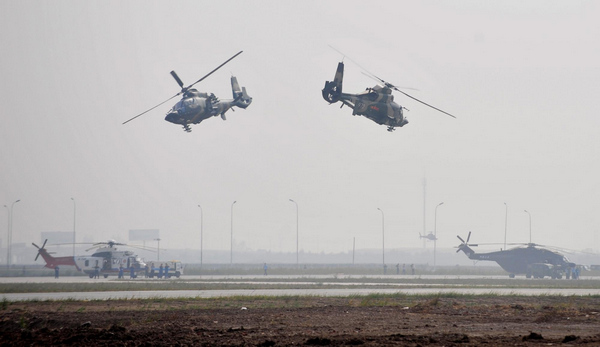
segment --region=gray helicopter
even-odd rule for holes
[[[461,243],[457,248],[457,253],[463,251],[470,259],[478,261],[494,261],[507,272],[509,273],[509,277],[513,278],[518,274],[524,274],[528,278],[542,278],[547,276],[553,279],[558,279],[565,275],[570,274],[572,270],[576,267],[576,264],[568,260],[568,258],[559,252],[546,249],[551,247],[528,243],[523,246],[510,249],[484,253],[477,253],[471,248],[480,244],[469,244],[471,233],[470,231],[466,240],[457,235]],[[521,244],[510,244],[513,245],[523,245]]]
[[[342,107],[345,105],[353,109],[353,115],[358,115],[363,116],[373,121],[378,124],[388,126],[387,130],[391,132],[395,130],[395,127],[401,127],[407,124],[408,122],[404,115],[405,108],[395,102],[392,93],[393,90],[397,91],[412,99],[454,118],[457,118],[449,113],[424,102],[411,96],[392,84],[364,70],[364,74],[374,79],[382,84],[369,88],[362,92],[357,94],[343,93],[342,90],[344,67],[344,62],[339,62],[333,81],[326,81],[322,93],[323,98],[331,104],[339,101],[342,102]]]
[[[220,100],[213,94],[201,92],[192,87],[206,78],[243,52],[244,51],[240,51],[197,81],[186,87],[175,71],[171,71],[171,74],[182,90],[170,98],[124,122],[125,124],[134,119],[139,117],[171,100],[177,96],[182,95],[182,99],[173,106],[166,116],[165,120],[172,123],[182,125],[186,132],[191,132],[190,124],[198,124],[204,120],[214,116],[221,116],[222,120],[226,120],[225,113],[230,109],[234,110],[233,107],[237,107],[245,109],[252,103],[252,97],[248,96],[245,87],[240,88],[236,77],[232,76],[231,81],[233,99],[224,100]]]

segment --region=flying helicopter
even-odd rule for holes
[[[230,109],[234,111],[233,107],[237,107],[245,109],[252,103],[252,97],[248,96],[245,87],[240,88],[236,77],[232,75],[231,80],[233,99],[220,100],[213,94],[201,92],[192,87],[196,84],[202,81],[243,52],[244,51],[240,51],[213,70],[195,82],[186,87],[175,71],[171,71],[172,76],[181,88],[181,91],[168,99],[153,107],[122,123],[125,124],[143,115],[182,94],[182,99],[171,108],[166,115],[165,120],[172,123],[182,125],[186,132],[191,132],[190,124],[198,124],[204,120],[214,116],[221,116],[222,120],[226,120],[225,113]]]
[[[53,269],[57,266],[73,266],[79,271],[88,274],[90,278],[94,277],[95,273],[106,278],[110,275],[118,275],[120,267],[123,267],[123,272],[129,274],[133,268],[134,274],[144,270],[147,264],[131,251],[127,250],[118,250],[116,246],[124,246],[129,247],[140,248],[142,247],[131,246],[111,240],[104,242],[94,243],[86,252],[96,248],[94,253],[90,256],[85,255],[77,256],[54,257],[47,251],[45,247],[48,240],[46,239],[41,247],[32,242],[32,245],[39,249],[34,261],[36,262],[40,254],[46,263],[45,267]]]
[[[391,132],[395,130],[395,127],[402,127],[408,123],[403,111],[408,109],[396,103],[392,94],[393,90],[397,91],[412,99],[454,118],[457,118],[449,113],[424,102],[411,96],[392,84],[364,70],[364,74],[376,80],[382,84],[367,89],[361,93],[355,94],[343,93],[342,90],[344,67],[343,61],[338,63],[337,69],[333,81],[326,81],[322,93],[323,98],[331,104],[341,101],[342,103],[341,108],[345,105],[353,109],[353,116],[359,115],[363,116],[373,121],[378,124],[388,126],[387,130]]]
[[[438,239],[431,231],[430,233],[425,235],[421,235],[421,233],[419,233],[419,237],[423,239],[427,239],[432,241],[436,241]]]
[[[525,244],[525,247],[517,247],[510,249],[484,253],[477,253],[471,249],[479,244],[469,244],[471,233],[470,231],[466,240],[457,235],[461,243],[458,247],[457,253],[463,251],[470,259],[478,261],[494,261],[507,272],[509,273],[509,277],[513,278],[518,274],[524,274],[527,278],[536,277],[541,278],[548,276],[553,279],[558,278],[562,278],[563,273],[568,275],[577,265],[569,261],[567,257],[555,251],[549,250],[547,246],[543,246],[532,243]]]

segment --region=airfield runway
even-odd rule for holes
[[[318,284],[323,286],[332,285],[342,285],[347,288],[289,289],[257,289],[191,290],[145,291],[65,292],[39,293],[8,293],[2,294],[2,300],[14,301],[35,300],[99,300],[122,299],[165,298],[206,298],[240,296],[313,296],[334,297],[356,296],[374,294],[397,294],[420,295],[442,293],[473,294],[518,295],[532,296],[545,295],[580,296],[600,295],[600,288],[514,288],[498,287],[493,285],[479,286],[469,286],[442,284],[442,280],[453,279],[507,279],[504,276],[368,276],[372,280],[367,283],[359,281],[342,283],[333,281],[337,277],[322,275],[324,276],[268,276],[270,281],[261,281],[266,276],[186,276],[177,281],[191,282],[201,280],[198,284],[251,284]],[[114,277],[106,279],[91,279],[81,276],[56,278],[50,277],[30,277],[0,278],[0,283],[108,283],[117,281]],[[395,277],[429,279],[440,279],[440,284],[430,283],[426,284],[377,282],[378,278],[384,278],[388,280]],[[360,278],[364,280],[365,276],[343,275],[345,279]],[[598,280],[596,277],[581,278],[579,281]],[[297,282],[289,281],[294,279],[303,280]],[[119,281],[140,281],[124,279]],[[373,286],[373,288],[363,288],[366,286]],[[380,288],[390,286],[395,288]],[[326,282],[329,278],[333,282]],[[281,282],[275,281],[281,278]]]

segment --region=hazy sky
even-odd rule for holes
[[[0,1],[0,99],[2,122],[0,129],[0,204],[10,206],[14,200],[13,243],[39,241],[41,231],[72,231],[75,198],[77,241],[103,241],[111,237],[126,243],[129,229],[160,229],[164,248],[199,248],[200,204],[203,208],[205,249],[229,250],[233,200],[234,247],[295,252],[296,208],[288,199],[299,202],[300,249],[316,252],[351,251],[353,237],[360,248],[381,247],[381,208],[385,215],[386,247],[423,247],[417,233],[423,232],[423,179],[427,179],[427,231],[433,230],[435,205],[444,202],[437,212],[438,247],[457,246],[456,235],[473,231],[472,242],[504,242],[505,202],[508,207],[508,242],[529,242],[529,210],[534,242],[577,249],[600,249],[600,137],[600,39],[600,3],[591,1],[380,1],[368,4],[360,1]],[[342,56],[327,45],[336,47],[369,71],[397,85],[415,88],[410,94],[458,116],[451,118],[396,93],[395,100],[407,108],[408,125],[392,133],[364,117],[352,117],[350,109],[328,104],[320,96],[325,80],[331,80]],[[179,88],[169,73],[173,69],[189,85],[240,50],[245,52],[196,87],[224,99],[231,97],[229,77],[234,74],[255,100],[248,109],[227,113],[228,121],[211,118],[187,132],[163,119],[175,100],[127,124],[120,123],[177,93]],[[361,68],[346,59],[345,92],[359,92],[376,84],[361,73]],[[5,248],[8,209],[0,215],[0,234]]]

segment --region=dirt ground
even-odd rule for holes
[[[459,297],[404,297],[300,298],[262,298],[159,300],[80,301],[12,303],[3,302],[0,312],[0,345],[156,346],[169,345],[194,346],[284,346],[291,345],[324,346],[362,345],[437,346],[537,346],[562,344],[600,346],[600,299],[593,297]]]

